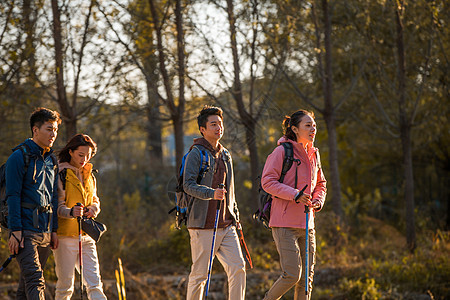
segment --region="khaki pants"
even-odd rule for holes
[[[245,262],[241,252],[240,246],[235,226],[229,226],[226,228],[221,228],[217,229],[214,253],[217,257],[224,268],[227,274],[228,279],[229,299],[234,300],[243,300],[245,296],[246,279]],[[198,300],[203,299],[205,291],[208,270],[208,266],[211,252],[213,230],[193,229],[189,229],[191,241],[192,265],[188,283],[187,296],[187,300]]]
[[[78,237],[69,237],[59,236],[59,245],[57,249],[53,251],[55,259],[55,271],[58,278],[56,285],[56,291],[55,300],[67,300],[71,299],[74,290],[75,268],[79,271],[79,244]],[[87,235],[83,235],[81,240],[82,244],[83,274],[83,283],[86,288],[88,299],[97,300],[102,300],[107,299],[103,291],[103,285],[101,279],[96,247],[95,241]]]
[[[314,270],[316,246],[315,237],[315,229],[309,229],[309,245],[308,258],[309,264],[308,295],[305,295],[305,279],[304,275],[305,269],[301,266],[305,265],[305,250],[306,245],[305,234],[305,229],[291,228],[272,228],[272,233],[280,258],[280,263],[282,271],[281,275],[266,294],[264,300],[279,299],[290,289],[296,284],[294,300],[309,300],[311,295]]]

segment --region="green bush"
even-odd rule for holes
[[[394,287],[400,291],[415,291],[425,293],[430,292],[437,297],[450,295],[450,288],[448,284],[442,284],[450,279],[450,261],[448,255],[441,255],[421,250],[413,254],[408,254],[404,256],[399,260],[375,260],[371,261],[370,270],[367,271],[378,278],[377,282],[386,290]]]
[[[344,278],[339,285],[339,288],[343,294],[346,299],[351,299],[372,300],[376,300],[381,298],[381,293],[378,291],[379,287],[373,278],[368,278],[364,280],[359,279],[355,280],[351,280]]]

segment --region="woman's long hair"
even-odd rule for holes
[[[282,123],[284,136],[289,139],[294,141],[298,141],[296,136],[292,129],[292,125],[296,127],[300,123],[304,116],[308,115],[312,118],[314,119],[315,117],[313,112],[301,109],[297,111],[290,116],[285,116],[285,118]]]
[[[88,146],[90,147],[92,151],[91,155],[90,159],[91,158],[95,155],[97,151],[97,147],[96,143],[92,140],[92,138],[85,134],[76,134],[76,135],[72,137],[63,149],[59,152],[58,157],[60,162],[70,162],[71,158],[69,151],[71,150],[73,151],[77,149],[81,146]]]

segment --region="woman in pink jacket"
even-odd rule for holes
[[[323,207],[326,194],[326,180],[322,172],[318,150],[313,145],[316,133],[316,125],[313,112],[300,110],[283,120],[284,136],[279,139],[278,145],[268,157],[265,164],[261,180],[263,189],[273,196],[269,226],[272,228],[273,237],[280,256],[280,262],[282,274],[266,294],[264,299],[278,299],[296,284],[294,299],[310,299],[314,270],[316,244],[315,241],[314,214]],[[293,145],[294,161],[292,166],[286,174],[282,183],[279,182],[285,153],[284,147],[280,143],[289,142]],[[309,235],[308,259],[309,263],[308,290],[308,296],[305,292],[304,268],[305,264],[306,230],[306,222],[305,205],[310,208],[308,227]],[[306,186],[303,193],[299,192]]]

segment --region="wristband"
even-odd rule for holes
[[[299,191],[299,193],[298,191],[294,199],[295,202],[298,203],[300,202],[299,199],[302,195],[303,193]]]
[[[70,215],[73,219],[74,218],[73,213],[73,206],[70,210]]]
[[[21,240],[20,240],[15,236],[13,232],[11,232],[11,236],[14,237],[15,240],[20,244],[23,239],[23,233],[21,236]]]
[[[295,196],[294,201],[298,204],[300,202],[299,199],[303,194],[308,185],[306,185],[296,194],[296,198]]]

